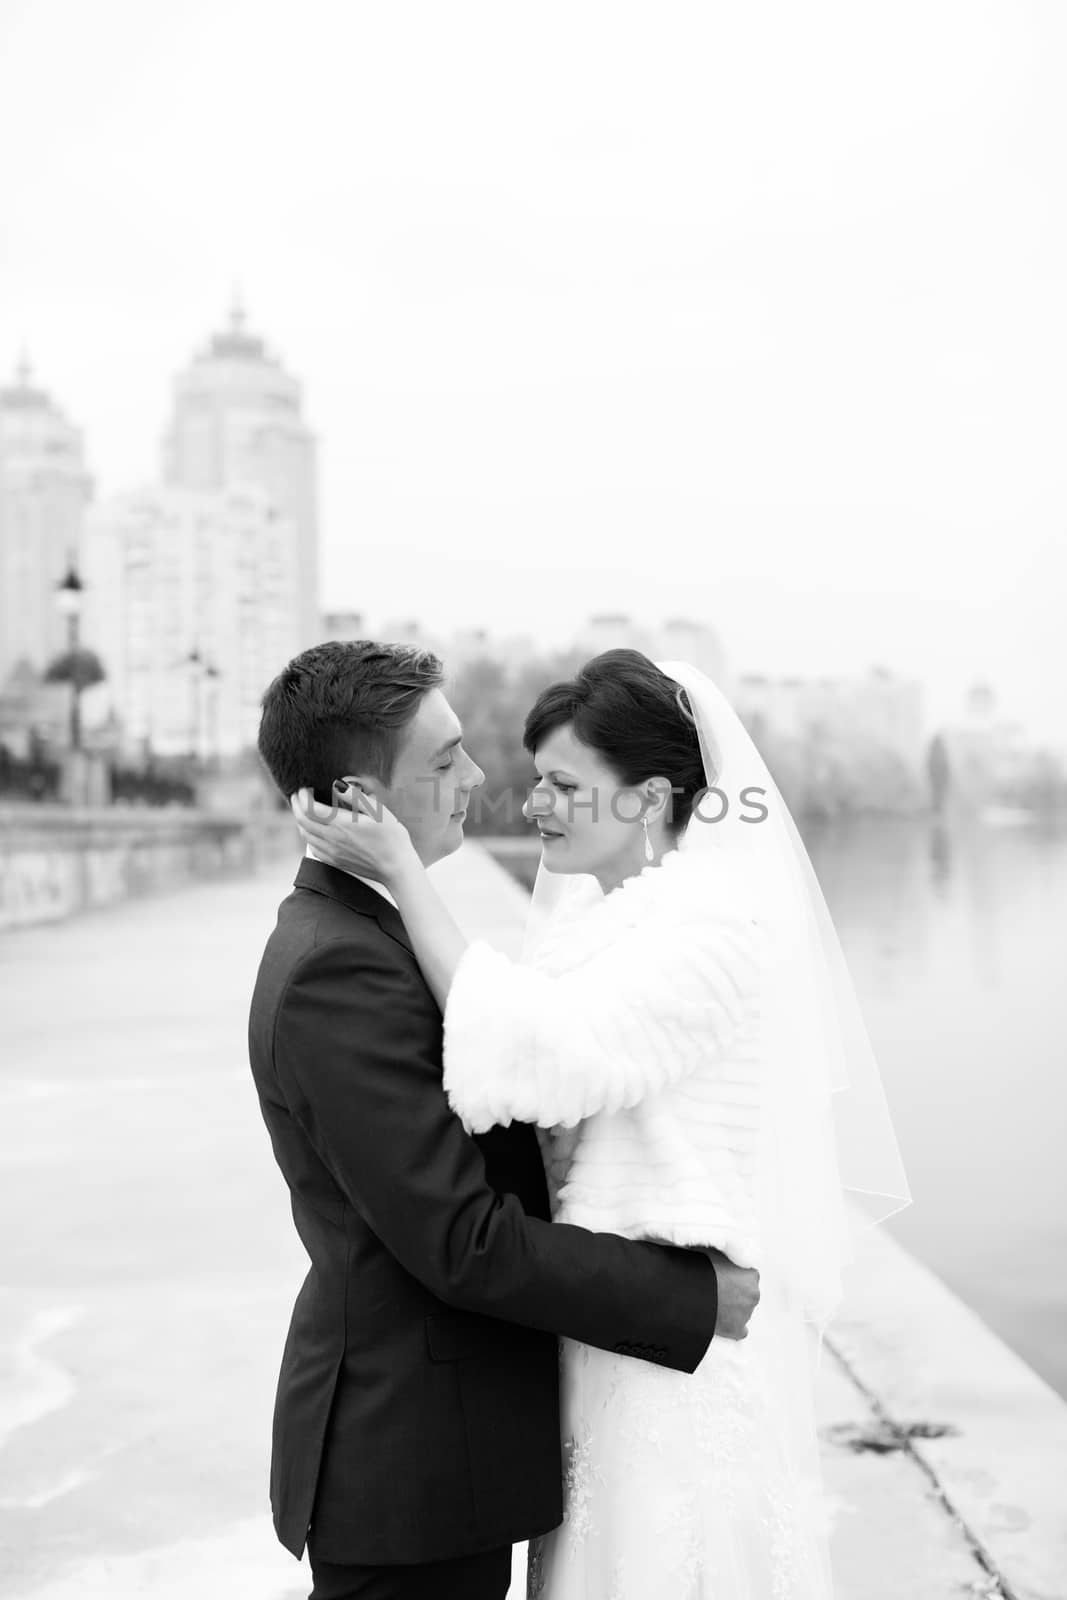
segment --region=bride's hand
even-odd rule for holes
[[[302,838],[321,859],[340,870],[389,885],[404,868],[417,858],[408,830],[388,809],[372,796],[350,784],[344,789],[340,783],[334,785],[340,803],[333,808],[318,805],[309,789],[301,789],[289,799]]]

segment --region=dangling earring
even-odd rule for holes
[[[644,854],[646,862],[650,863],[654,861],[655,857],[654,849],[648,831],[648,821],[647,817],[643,817],[642,822],[644,833]]]

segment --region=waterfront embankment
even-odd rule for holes
[[[266,1497],[270,1410],[289,1309],[306,1267],[249,1079],[245,1041],[247,1002],[261,949],[294,872],[292,855],[252,873],[203,882],[0,936],[0,1259],[0,1592],[24,1600],[188,1600],[298,1600],[309,1591],[308,1573],[275,1545]],[[979,1595],[1051,1600],[1064,1594],[1067,1548],[1056,1501],[1067,1463],[1067,1408],[935,1280],[886,1237],[857,1271],[820,1378],[819,1415],[840,1600],[930,1600]],[[475,844],[433,870],[465,929],[515,953],[526,901],[522,890]]]
[[[288,816],[263,809],[245,814],[196,809],[111,806],[94,810],[49,804],[0,806],[0,930],[31,926],[172,888],[187,882],[252,870],[262,858],[277,851],[291,831]]]

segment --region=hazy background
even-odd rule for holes
[[[976,677],[1036,736],[1063,745],[1067,385],[1064,8],[1026,0],[736,6],[304,4],[193,0],[168,8],[135,0],[0,0],[0,373],[26,345],[38,376],[86,432],[89,464],[104,494],[154,479],[170,381],[240,287],[252,319],[305,384],[305,414],[321,440],[323,602],[377,619],[412,614],[434,629],[473,621],[563,641],[592,609],[703,616],[719,630],[735,669],[853,673],[876,661],[925,683],[930,716],[948,716]]]
[[[275,1547],[265,1509],[269,1409],[290,1295],[304,1267],[247,1082],[244,1015],[253,970],[296,855],[288,813],[275,815],[253,749],[262,687],[309,636],[300,579],[322,566],[313,638],[385,633],[443,644],[473,755],[518,794],[532,771],[516,735],[534,693],[603,632],[678,640],[666,620],[691,619],[798,816],[853,970],[889,1097],[915,1202],[888,1227],[1067,1399],[1067,991],[1062,972],[1067,896],[1067,7],[1055,0],[480,4],[350,0],[0,0],[0,1040],[0,1226],[8,1224],[0,1286],[0,1543],[25,1595],[179,1595],[221,1570],[236,1595],[293,1599],[307,1587]],[[1001,1530],[1036,1508],[988,1476],[971,1485]],[[517,824],[487,846],[522,879],[536,864]],[[917,1475],[892,1555],[910,1559],[929,1480]],[[1003,1389],[955,1372],[970,1416],[998,1406]],[[190,448],[159,460],[167,425]],[[218,445],[220,482],[197,480]]]

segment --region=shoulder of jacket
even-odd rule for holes
[[[315,919],[310,935],[294,953],[285,979],[281,999],[296,985],[306,980],[330,974],[389,972],[412,974],[415,968],[414,957],[371,918],[333,916],[327,906]]]

